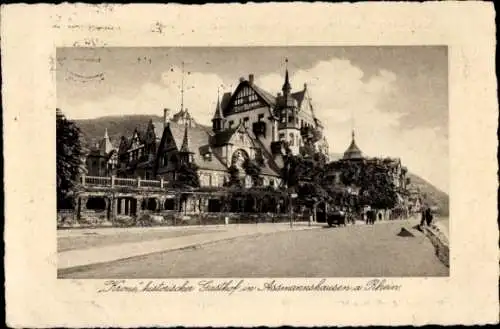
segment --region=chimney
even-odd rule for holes
[[[248,79],[250,84],[253,84],[254,80],[254,74],[249,74],[249,78]]]
[[[166,108],[164,108],[164,115],[163,119],[164,123],[164,128],[168,125],[170,110]]]
[[[304,90],[307,90],[307,83],[304,83]]]
[[[244,77],[240,77],[239,81],[240,83],[245,81],[245,78]]]

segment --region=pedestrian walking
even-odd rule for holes
[[[424,207],[421,211],[421,219],[419,227],[421,228],[425,225],[426,221],[426,208]]]
[[[431,226],[433,218],[433,216],[432,211],[430,207],[427,207],[426,212],[425,218],[427,226]]]

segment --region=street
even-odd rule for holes
[[[111,262],[58,270],[58,278],[153,278],[254,277],[391,277],[426,276],[449,276],[449,270],[436,258],[433,246],[425,236],[412,228],[417,221],[396,221],[372,225],[358,225],[335,228],[319,226],[309,230],[285,231],[240,237],[180,250],[166,251]],[[403,227],[411,232],[415,236],[398,236]]]

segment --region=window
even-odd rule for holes
[[[257,161],[261,161],[263,160],[263,156],[262,151],[261,149],[256,149],[255,157]]]
[[[258,116],[258,120],[259,122],[264,118],[264,114],[259,114]]]
[[[294,121],[294,117],[293,116],[289,116],[288,118],[288,122],[291,123],[295,122]]]
[[[284,133],[280,133],[279,135],[279,139],[282,140],[286,139],[285,138],[285,134]]]
[[[290,136],[290,146],[294,146],[294,136],[291,132],[289,136]]]
[[[229,128],[231,128],[234,123],[234,121],[232,120],[230,121],[229,122]]]

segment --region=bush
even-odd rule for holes
[[[143,214],[137,221],[137,226],[151,226],[160,225],[164,224],[166,220],[165,216],[148,214]]]
[[[130,227],[135,225],[135,220],[133,217],[127,216],[117,216],[115,222],[117,226],[122,227]]]

